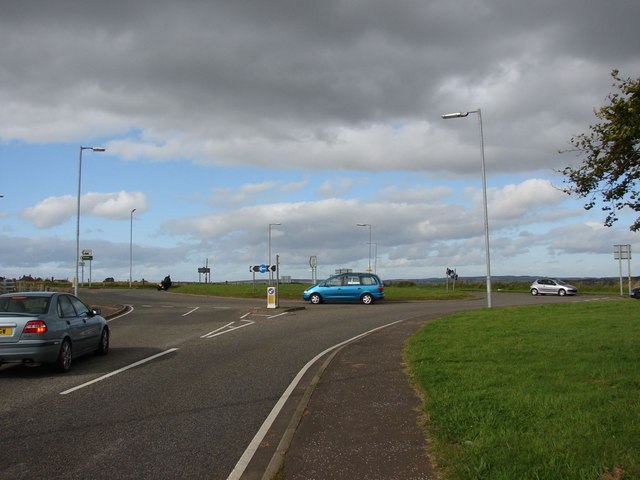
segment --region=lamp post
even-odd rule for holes
[[[129,287],[131,290],[132,286],[132,241],[133,219],[133,214],[136,210],[135,208],[131,210],[130,215],[130,256],[129,254],[130,260],[129,264],[130,263]]]
[[[104,152],[106,148],[100,147],[88,147],[80,146],[79,155],[78,181],[77,204],[76,246],[75,278],[74,295],[78,296],[78,279],[79,273],[80,251],[80,210],[81,188],[82,157],[83,150],[91,150],[95,152]]]
[[[370,224],[356,224],[356,226],[363,227],[369,227],[369,239],[368,246],[369,244],[368,261],[368,272],[370,273],[372,272],[371,263],[371,248],[372,242],[371,244],[372,230],[372,225]]]
[[[488,308],[492,308],[491,291],[490,249],[489,240],[488,211],[487,204],[485,157],[484,148],[483,127],[480,107],[477,110],[471,111],[446,114],[442,115],[443,119],[463,118],[468,116],[471,113],[476,113],[478,116],[480,140],[482,180],[483,199],[484,219],[485,251],[486,263],[486,277],[487,299],[487,304]]]
[[[377,273],[377,243],[374,242],[373,244],[374,248],[374,252],[373,257],[374,260],[373,273]]]
[[[272,283],[273,273],[271,269],[271,230],[272,226],[278,226],[282,224],[280,223],[270,223],[269,225],[268,246],[268,257],[269,279],[269,285],[273,284]]]

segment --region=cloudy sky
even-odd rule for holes
[[[563,177],[558,171],[581,160],[572,153],[557,153],[570,147],[569,139],[595,123],[594,109],[604,105],[612,88],[611,69],[633,78],[640,76],[640,3],[635,0],[457,0],[286,0],[76,1],[26,0],[2,3],[0,13],[0,277],[47,276],[72,279],[75,273],[76,221],[80,146],[102,146],[106,152],[82,151],[81,249],[93,249],[92,278],[128,280],[131,237],[133,278],[157,281],[169,272],[175,280],[198,281],[197,269],[208,262],[214,281],[250,279],[249,266],[268,262],[270,225],[273,259],[280,255],[281,275],[310,279],[309,256],[318,256],[318,277],[327,277],[337,268],[368,269],[370,232],[373,268],[385,279],[443,276],[446,268],[455,268],[461,276],[485,275],[485,268],[479,115],[443,121],[441,114],[481,109],[485,150],[492,275],[618,276],[618,265],[612,254],[614,244],[629,244],[640,256],[640,237],[628,230],[631,216],[624,214],[614,228],[603,228],[604,212],[583,210],[582,202],[561,192]]]

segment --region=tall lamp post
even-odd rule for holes
[[[106,148],[100,147],[90,147],[80,146],[79,155],[78,181],[77,204],[77,215],[76,238],[76,251],[75,274],[74,294],[77,296],[78,292],[79,265],[80,259],[80,210],[81,188],[82,159],[83,151],[86,150],[91,150],[95,152],[104,152]]]
[[[488,214],[487,201],[486,180],[485,159],[482,117],[480,107],[477,110],[464,112],[451,113],[442,115],[443,119],[463,118],[466,117],[471,113],[476,113],[478,116],[480,140],[482,180],[483,199],[484,219],[485,251],[486,263],[486,277],[487,299],[487,304],[488,308],[492,308],[491,291],[490,249],[489,238]]]
[[[133,219],[133,214],[136,210],[135,208],[131,210],[130,215],[130,260],[129,264],[130,262],[129,288],[132,288],[132,241]]]
[[[282,224],[280,223],[270,223],[269,225],[268,246],[268,257],[269,279],[269,285],[273,284],[272,283],[273,273],[271,269],[271,230],[272,226],[278,226]]]
[[[373,257],[374,260],[373,273],[377,273],[377,243],[374,242],[373,244],[374,248],[374,252]]]
[[[356,224],[356,226],[363,227],[369,227],[369,239],[368,246],[369,244],[368,261],[368,272],[370,273],[372,272],[371,263],[371,249],[372,241],[371,243],[372,231],[372,225],[370,224],[366,224],[362,223],[364,224]]]

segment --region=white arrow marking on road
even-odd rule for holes
[[[236,322],[231,322],[213,331],[201,336],[200,338],[213,338],[217,336],[232,332],[233,331],[254,324],[255,322],[248,320],[240,320],[243,322],[248,322],[234,327],[231,326]]]

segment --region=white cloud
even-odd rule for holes
[[[73,211],[77,211],[77,198],[67,195],[68,196],[54,198],[52,197],[43,200],[33,207],[27,208],[22,212],[22,217],[31,221],[37,228],[44,229],[63,223],[71,216]]]
[[[548,211],[553,212],[562,208],[563,201],[567,200],[567,195],[554,186],[549,180],[532,178],[517,184],[508,184],[499,189],[491,189],[488,193],[489,209],[491,218],[499,222],[521,222],[525,216],[530,223],[532,217],[538,217],[538,221],[542,221]]]
[[[147,208],[146,195],[141,192],[121,192],[111,193],[88,193],[81,196],[81,215],[90,215],[115,220],[128,219],[131,211],[134,207],[138,212],[144,212]],[[29,220],[39,229],[47,229],[62,224],[70,218],[77,215],[77,197],[66,195],[61,197],[50,197],[29,208],[25,208],[21,214],[22,218]]]

